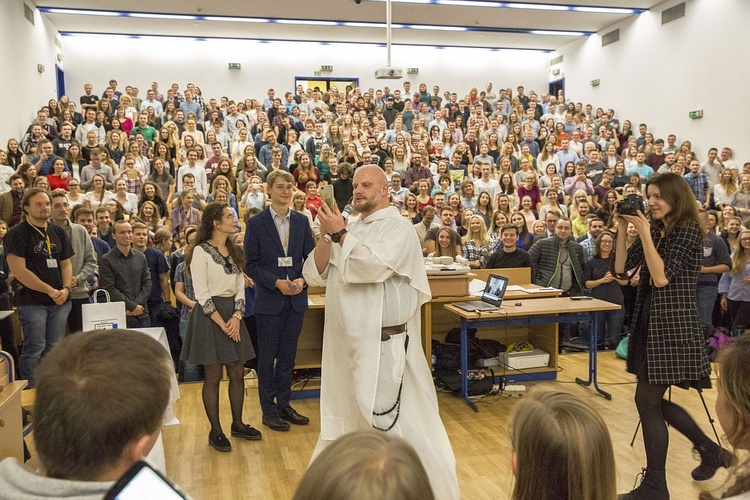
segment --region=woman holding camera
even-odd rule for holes
[[[619,498],[627,500],[641,499],[656,500],[669,498],[665,474],[665,467],[669,438],[667,422],[689,439],[701,456],[701,464],[691,472],[694,480],[710,479],[719,467],[727,467],[731,461],[731,455],[708,438],[684,409],[663,397],[671,384],[686,389],[693,387],[710,387],[710,366],[697,310],[697,280],[702,264],[703,236],[694,195],[686,181],[676,174],[664,173],[649,179],[646,185],[648,219],[640,209],[633,215],[625,215],[620,204],[615,215],[621,228],[633,223],[640,237],[627,249],[627,231],[618,231],[614,267],[619,278],[634,275],[640,268],[640,281],[632,320],[627,369],[638,377],[635,401],[642,424],[647,463],[643,480],[639,487]]]

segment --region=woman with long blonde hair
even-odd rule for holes
[[[468,260],[471,268],[478,269],[482,267],[483,260],[487,258],[496,243],[496,238],[488,234],[487,227],[482,217],[478,215],[473,215],[469,221],[468,231],[462,239],[462,250],[464,258]]]

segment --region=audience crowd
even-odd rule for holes
[[[317,239],[321,186],[332,185],[335,202],[342,211],[353,196],[352,173],[364,165],[379,164],[388,179],[392,204],[411,220],[425,256],[464,256],[472,268],[532,267],[532,282],[544,286],[555,286],[568,295],[587,294],[624,305],[623,311],[603,313],[597,340],[606,347],[616,347],[634,304],[638,274],[625,281],[612,276],[610,263],[617,231],[626,231],[631,245],[638,233],[630,227],[619,227],[613,215],[619,202],[644,196],[644,184],[651,177],[669,171],[684,177],[699,204],[705,226],[704,263],[698,296],[702,324],[742,329],[750,322],[750,296],[745,287],[750,256],[750,161],[740,166],[730,148],[700,145],[668,133],[654,134],[648,124],[634,122],[613,111],[567,100],[561,91],[557,95],[524,90],[523,87],[494,89],[492,83],[464,94],[403,82],[400,89],[306,89],[301,86],[282,95],[270,88],[264,98],[236,100],[203,96],[199,87],[174,85],[163,91],[154,81],[144,95],[128,84],[123,93],[112,79],[99,96],[90,83],[79,98],[63,96],[40,107],[22,135],[7,139],[6,149],[0,150],[0,308],[9,308],[22,288],[17,281],[19,238],[15,238],[7,264],[2,250],[7,231],[33,217],[35,228],[48,219],[59,241],[47,249],[62,262],[61,283],[44,285],[60,289],[32,288],[52,301],[38,303],[51,308],[72,298],[67,329],[81,330],[80,308],[99,287],[127,304],[128,327],[164,322],[164,304],[170,303],[175,280],[184,305],[191,303],[187,283],[173,279],[177,267],[184,257],[185,240],[199,226],[205,205],[215,201],[227,204],[241,220],[263,210],[270,204],[264,182],[268,174],[279,169],[293,174],[296,188],[291,210],[305,214]],[[20,365],[29,379],[41,354],[63,336],[47,334],[47,344],[33,344],[34,358]],[[13,330],[2,328],[1,345],[18,359]],[[49,194],[50,208],[37,207],[40,193]],[[668,130],[669,124],[653,124],[653,130]],[[562,331],[564,341],[575,334]]]

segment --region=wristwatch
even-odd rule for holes
[[[331,239],[334,243],[339,243],[341,239],[347,231],[346,228],[342,228],[341,230],[337,232],[330,235]]]

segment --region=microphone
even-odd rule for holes
[[[344,220],[348,220],[349,216],[355,211],[355,209],[352,204],[347,204],[344,208],[342,212],[342,216]]]

